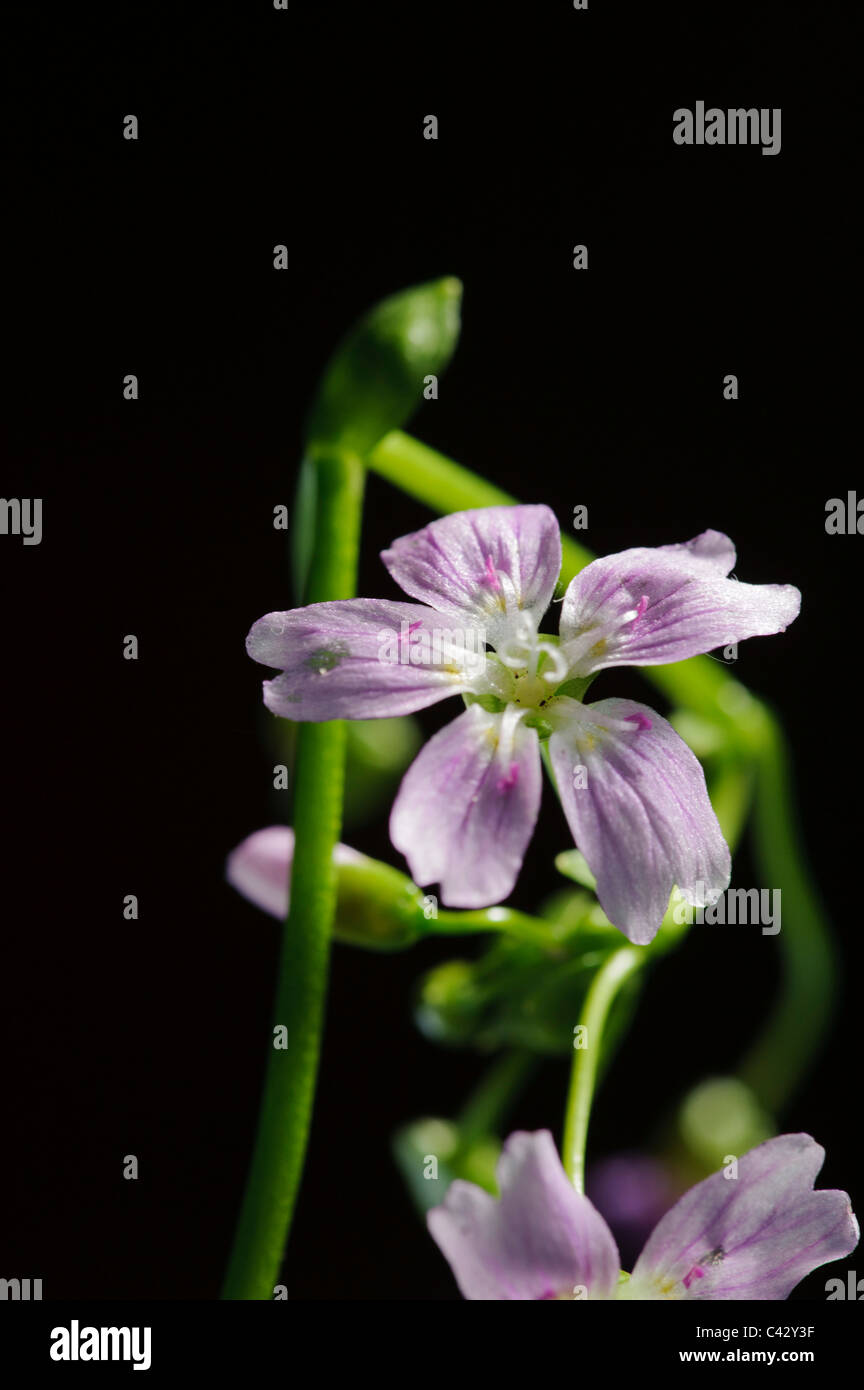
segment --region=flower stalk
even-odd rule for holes
[[[625,982],[633,977],[645,961],[647,952],[643,949],[627,947],[613,953],[598,971],[587,994],[574,1043],[574,1054],[566,1108],[562,1155],[564,1169],[578,1191],[584,1194],[584,1173],[588,1126],[599,1065],[603,1049],[603,1035],[612,1006]]]
[[[269,1300],[274,1292],[301,1180],[317,1078],[336,893],[336,871],[332,853],[340,837],[345,757],[345,726],[340,720],[322,724],[303,724],[298,731],[294,794],[295,851],[293,860],[291,906],[284,926],[273,1025],[286,1028],[287,1046],[279,1049],[271,1042],[257,1134],[234,1245],[222,1295],[224,1299]],[[364,480],[363,464],[354,454],[340,453],[316,456],[315,542],[308,579],[310,601],[351,598],[355,591]]]

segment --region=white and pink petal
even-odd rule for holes
[[[675,884],[692,904],[706,906],[728,887],[731,867],[730,854],[709,799],[701,764],[668,722],[646,706],[629,700],[609,699],[586,706],[568,699],[555,701],[556,730],[550,738],[550,752],[562,806],[575,840],[597,880],[597,895],[605,913],[635,944],[648,944],[658,931]]]
[[[289,887],[295,840],[293,828],[275,825],[253,832],[232,851],[226,862],[226,880],[246,899],[269,915],[281,920],[286,917],[289,904]],[[358,863],[365,857],[349,846],[337,842],[333,852],[333,858],[336,865]]]
[[[555,514],[544,505],[495,506],[453,513],[395,541],[381,556],[393,578],[407,594],[455,620],[483,627],[492,646],[515,632],[520,618],[525,618],[535,631],[554,594],[561,567],[561,536]]]
[[[512,892],[538,816],[542,779],[537,731],[524,726],[514,706],[498,715],[474,703],[426,744],[405,775],[391,813],[390,834],[394,846],[406,857],[414,881],[420,885],[440,884],[442,902],[450,907],[479,908],[498,903]]]
[[[858,1243],[859,1230],[846,1192],[814,1189],[814,1182],[824,1162],[824,1150],[807,1134],[780,1135],[743,1155],[737,1162],[737,1177],[730,1166],[712,1175],[688,1191],[658,1223],[637,1262],[628,1285],[622,1287],[621,1297],[642,1299],[737,1300],[783,1300],[806,1275],[823,1264],[849,1255]]]
[[[709,530],[685,544],[651,548],[634,548],[593,561],[572,580],[563,600],[560,624],[561,645],[574,674],[586,675],[613,666],[666,664],[753,637],[781,632],[799,615],[800,593],[794,586],[770,584],[750,585],[725,577],[735,562],[734,546],[724,534]]]
[[[451,1266],[458,1285],[465,1299],[487,1301],[579,1299],[608,1299],[613,1297],[619,1273],[619,1259],[615,1242],[604,1221],[588,1199],[577,1192],[565,1174],[549,1131],[513,1133],[505,1143],[498,1166],[499,1200],[467,1181],[457,1180],[451,1185],[443,1204],[427,1214],[429,1230]]]
[[[461,627],[455,630],[442,623],[440,615],[422,605],[371,599],[356,599],[320,603],[289,611],[269,613],[254,624],[247,639],[247,650],[256,662],[282,670],[280,675],[264,683],[264,702],[273,713],[292,720],[317,722],[340,718],[357,719],[387,717],[411,713],[481,684],[486,648],[481,633]]]

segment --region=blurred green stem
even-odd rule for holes
[[[740,1066],[739,1074],[771,1114],[779,1113],[812,1065],[831,1021],[837,974],[836,952],[818,895],[808,873],[795,816],[789,749],[780,726],[768,710],[764,711],[764,731],[755,749],[756,779],[754,850],[762,882],[781,889],[782,928],[780,934],[783,976],[782,989],[765,1025]]]
[[[538,1064],[538,1060],[531,1052],[521,1049],[514,1049],[497,1058],[467,1101],[458,1118],[460,1142],[466,1148],[483,1137],[498,1132],[511,1105],[532,1071]]]
[[[345,755],[345,725],[340,720],[321,724],[307,723],[298,728],[294,794],[295,847],[291,885],[291,908],[284,928],[273,1022],[287,1030],[287,1048],[277,1048],[271,1040],[257,1135],[233,1250],[222,1295],[224,1299],[270,1300],[277,1280],[303,1170],[318,1068],[336,890],[333,850],[340,836]],[[310,602],[354,596],[364,477],[361,461],[351,454],[322,455],[315,459],[316,489],[314,539],[306,593]]]

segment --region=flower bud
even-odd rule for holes
[[[326,368],[307,422],[307,439],[310,450],[347,450],[364,457],[385,434],[402,427],[423,400],[426,377],[439,375],[449,363],[460,332],[461,283],[451,276],[397,293],[378,303],[355,324],[334,354]]]

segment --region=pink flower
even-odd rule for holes
[[[592,562],[571,582],[564,597],[558,639],[538,630],[553,595],[561,564],[560,534],[554,515],[546,506],[513,506],[454,513],[396,541],[381,557],[392,576],[416,602],[364,599],[330,602],[265,616],[253,626],[246,645],[252,658],[282,672],[264,684],[264,701],[275,714],[297,721],[399,716],[460,694],[468,708],[429,741],[405,775],[390,818],[391,841],[407,858],[415,883],[440,885],[444,904],[474,909],[499,902],[512,891],[537,819],[541,793],[540,743],[547,738],[563,809],[576,841],[596,877],[598,897],[608,917],[635,942],[646,943],[656,934],[675,884],[694,906],[707,906],[729,885],[730,855],[709,801],[700,763],[667,722],[643,704],[612,697],[586,706],[579,697],[595,674],[606,667],[670,663],[748,637],[781,631],[798,615],[800,596],[792,586],[748,585],[726,578],[736,558],[729,538],[709,530],[686,544],[634,549]]]
[[[475,1300],[669,1299],[782,1300],[815,1267],[850,1254],[859,1240],[858,1226],[845,1192],[813,1189],[825,1152],[808,1134],[782,1134],[740,1157],[736,1177],[718,1171],[689,1190],[659,1221],[637,1261],[629,1280],[619,1281],[620,1257],[610,1230],[591,1202],[574,1188],[565,1174],[549,1131],[515,1133],[506,1141],[498,1166],[500,1201],[462,1179],[453,1181],[443,1204],[428,1213],[429,1230],[450,1264],[464,1298]]]

